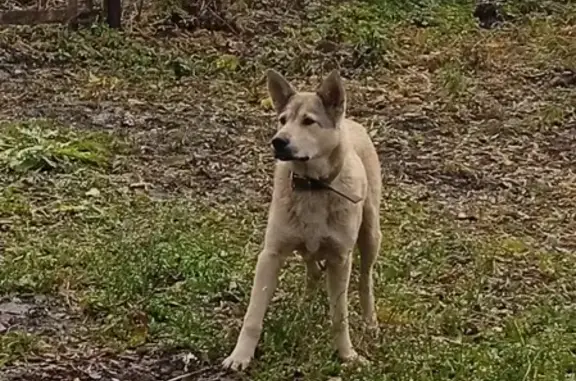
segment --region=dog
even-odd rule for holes
[[[278,276],[286,258],[296,251],[302,256],[306,265],[307,290],[313,289],[323,273],[320,264],[324,262],[335,348],[342,362],[365,361],[353,348],[349,332],[347,295],[352,265],[352,252],[356,243],[361,256],[359,287],[360,301],[363,319],[369,328],[376,329],[378,324],[374,305],[373,268],[377,259],[381,241],[379,214],[382,183],[380,163],[375,147],[364,127],[346,117],[346,95],[339,72],[334,69],[314,92],[297,92],[281,74],[270,68],[266,72],[268,91],[278,118],[278,130],[270,142],[276,159],[272,197],[263,247],[258,257],[249,303],[235,348],[221,364],[225,368],[240,370],[247,368],[252,359],[262,331],[264,315],[277,285]]]

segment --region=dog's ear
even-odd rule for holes
[[[326,110],[329,116],[330,116],[336,124],[343,115],[345,110],[346,100],[345,92],[339,72],[335,69],[325,78],[316,92],[321,99]]]
[[[271,68],[266,71],[267,80],[268,92],[271,98],[277,113],[282,112],[288,103],[290,99],[295,93],[295,91],[289,83],[281,74]]]

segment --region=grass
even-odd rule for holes
[[[23,332],[10,332],[12,333],[3,334],[0,338],[0,367],[1,367],[10,362],[20,358],[26,358],[31,353],[38,351],[40,344],[34,335]]]
[[[88,346],[103,347],[118,354],[148,346],[189,351],[205,365],[214,366],[232,349],[247,305],[255,262],[264,233],[271,162],[264,162],[266,133],[261,130],[268,115],[261,78],[262,68],[273,66],[302,84],[310,74],[320,74],[337,63],[347,78],[351,114],[370,128],[386,169],[382,224],[384,237],[375,280],[381,333],[374,337],[361,330],[355,269],[351,293],[352,341],[372,362],[362,369],[342,367],[331,350],[326,295],[321,289],[312,301],[305,301],[303,264],[289,260],[265,322],[264,334],[251,369],[237,378],[255,380],[325,380],[331,377],[354,380],[438,380],[551,381],[576,379],[576,313],[574,307],[575,275],[569,215],[575,207],[569,194],[572,179],[559,175],[554,139],[564,143],[574,114],[574,90],[553,88],[528,82],[574,65],[573,6],[552,7],[536,4],[525,10],[515,3],[507,11],[517,19],[495,31],[476,28],[470,2],[424,2],[406,5],[390,1],[353,1],[309,13],[303,26],[291,10],[274,21],[278,34],[189,36],[170,38],[137,28],[121,33],[98,26],[72,34],[49,27],[12,29],[3,32],[2,41],[23,48],[18,54],[45,69],[23,98],[0,126],[0,296],[50,294],[82,322],[60,336],[24,328],[0,337],[0,364],[11,368],[30,358],[77,350],[70,342],[74,336]],[[38,119],[18,115],[19,106],[37,107],[53,97],[54,116]],[[456,218],[455,208],[469,208],[474,220]],[[316,48],[328,40],[334,50],[325,54]],[[417,113],[416,123],[401,119]]]
[[[374,361],[371,366],[361,370],[342,369],[331,350],[324,292],[320,292],[312,303],[304,303],[302,265],[291,261],[282,277],[280,288],[267,316],[264,336],[249,379],[259,380],[283,379],[299,372],[314,380],[336,375],[365,380],[526,380],[569,380],[574,369],[576,319],[566,287],[574,276],[574,269],[557,254],[532,250],[518,238],[475,237],[458,231],[447,219],[438,224],[439,217],[421,204],[390,193],[383,218],[384,243],[377,271],[377,302],[382,331],[379,337],[370,337],[357,328],[360,321],[355,282],[352,293],[354,343]],[[90,339],[121,350],[152,342],[174,347],[184,347],[215,362],[230,350],[247,303],[255,257],[262,238],[264,215],[248,213],[225,214],[194,205],[191,200],[155,201],[146,196],[110,196],[111,189],[102,189],[99,217],[87,218],[94,203],[81,186],[70,197],[86,207],[72,214],[59,208],[48,212],[54,218],[65,218],[66,225],[38,226],[19,220],[7,239],[4,264],[0,269],[0,292],[72,294],[85,315],[98,322],[100,328],[93,332]],[[17,211],[37,209],[37,204],[24,198],[3,198],[3,208],[9,217]],[[26,340],[2,345],[4,362],[32,348]],[[12,136],[13,128],[2,131]],[[91,177],[104,169],[97,167]],[[61,181],[55,173],[51,181]]]

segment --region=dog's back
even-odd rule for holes
[[[374,145],[366,129],[361,124],[349,119],[343,119],[342,127],[348,130],[348,136],[356,153],[360,158],[364,166],[366,173],[368,185],[368,192],[366,202],[370,202],[375,207],[379,209],[381,193],[381,169],[379,159]]]

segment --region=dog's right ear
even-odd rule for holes
[[[271,98],[277,113],[282,112],[288,103],[290,99],[295,93],[295,91],[289,83],[281,74],[271,68],[266,71],[267,80],[268,92]]]

